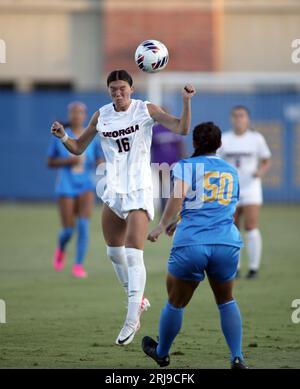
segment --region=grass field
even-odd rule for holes
[[[58,224],[57,212],[53,205],[0,205],[0,236],[1,248],[0,271],[0,299],[6,300],[7,324],[0,324],[0,368],[101,368],[105,367],[126,368],[155,368],[154,363],[143,355],[139,344],[144,334],[156,336],[160,311],[166,299],[164,283],[165,264],[171,242],[165,237],[155,244],[146,243],[145,258],[148,271],[148,279],[146,293],[152,304],[152,309],[144,314],[142,321],[142,328],[131,345],[123,348],[113,345],[123,322],[126,311],[124,293],[116,280],[111,265],[105,256],[105,247],[99,225],[99,208],[95,210],[92,222],[91,244],[87,261],[88,279],[84,280],[73,279],[70,274],[74,245],[73,240],[68,251],[68,265],[62,274],[54,274],[51,264]],[[239,280],[236,285],[235,296],[240,305],[244,326],[244,354],[250,367],[261,368],[300,368],[300,324],[293,324],[291,320],[291,301],[300,297],[300,273],[299,232],[300,206],[264,206],[261,223],[264,240],[264,255],[260,278],[255,281]],[[228,368],[228,351],[219,328],[218,312],[206,280],[199,288],[185,315],[183,329],[172,350],[170,367],[185,368]],[[244,257],[242,273],[246,272]]]

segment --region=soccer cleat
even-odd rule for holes
[[[143,313],[143,312],[148,310],[151,306],[149,300],[143,296],[141,304],[141,313]]]
[[[170,359],[169,355],[168,355],[164,357],[159,357],[156,352],[158,344],[155,340],[148,336],[145,336],[142,340],[142,348],[145,354],[152,358],[160,367],[165,367],[169,365],[170,363]]]
[[[140,318],[142,313],[146,311],[150,308],[150,303],[148,299],[143,296],[140,308],[140,311],[138,321],[135,327],[131,327],[133,326],[125,323],[115,343],[118,345],[126,345],[130,344],[133,340],[135,335],[139,330],[141,325],[140,324]]]
[[[238,357],[234,358],[234,359],[231,364],[231,369],[248,369],[248,368],[245,364],[243,360],[242,360]]]
[[[63,270],[63,269],[65,265],[65,255],[63,251],[58,247],[57,247],[54,254],[53,263],[54,270],[58,272]]]
[[[72,275],[77,278],[86,278],[87,276],[87,274],[82,265],[78,264],[74,264],[72,268]]]
[[[246,277],[248,279],[256,279],[258,276],[258,271],[256,270],[249,270],[249,271]]]
[[[125,323],[118,336],[115,343],[121,346],[130,344],[133,340],[136,333],[139,329],[140,328],[139,321],[138,322],[134,329],[134,327],[130,326]]]
[[[147,311],[151,306],[149,300],[143,296],[141,304],[139,318],[137,326],[136,332],[139,330],[141,325],[140,322],[141,315],[142,313]]]

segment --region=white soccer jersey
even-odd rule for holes
[[[247,188],[252,186],[255,181],[260,183],[260,179],[252,177],[258,168],[260,160],[264,159],[268,159],[272,156],[270,150],[263,136],[258,132],[251,130],[247,130],[243,135],[237,135],[232,131],[223,134],[222,139],[222,146],[218,151],[219,155],[237,168],[239,176],[240,186],[241,192],[245,191]]]
[[[126,111],[116,112],[112,103],[106,105],[99,109],[100,113],[97,125],[97,130],[101,139],[101,144],[106,161],[107,176],[106,177],[107,189],[111,192],[119,194],[127,194],[140,189],[152,188],[152,178],[150,164],[151,157],[150,150],[152,138],[152,129],[154,121],[149,114],[147,106],[150,102],[132,99],[129,107]]]

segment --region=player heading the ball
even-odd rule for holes
[[[177,134],[188,135],[191,121],[191,99],[195,93],[193,85],[186,85],[182,91],[182,100],[183,106],[181,116],[177,118],[148,101],[138,100],[131,98],[134,91],[132,76],[125,70],[115,70],[108,75],[107,82],[108,92],[112,102],[100,108],[92,117],[88,126],[82,135],[77,139],[70,139],[60,123],[54,122],[51,128],[52,134],[60,139],[71,153],[78,155],[82,153],[95,136],[99,135],[106,162],[110,167],[107,171],[107,186],[101,196],[104,205],[102,215],[102,225],[103,233],[107,246],[107,256],[111,261],[119,281],[123,287],[128,298],[128,309],[125,322],[115,343],[122,346],[131,343],[140,325],[140,315],[150,304],[144,297],[144,292],[146,281],[146,270],[144,264],[144,243],[146,238],[149,221],[153,219],[154,213],[151,169],[150,164],[150,150],[152,135],[152,127],[155,122],[159,123]],[[118,176],[129,170],[134,163],[134,174],[129,174],[126,180],[120,180]],[[139,129],[125,134],[120,130],[133,127]],[[106,136],[107,132],[117,131],[117,137]]]

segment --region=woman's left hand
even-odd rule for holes
[[[166,228],[166,233],[169,237],[173,236],[174,233],[176,229],[178,221],[177,220],[169,224]]]
[[[160,225],[159,225],[153,229],[148,235],[147,239],[151,241],[152,242],[156,242],[158,238],[163,232],[163,227]]]
[[[189,84],[188,84],[184,86],[183,93],[183,97],[189,99],[192,97],[196,94],[196,91],[193,85]]]

